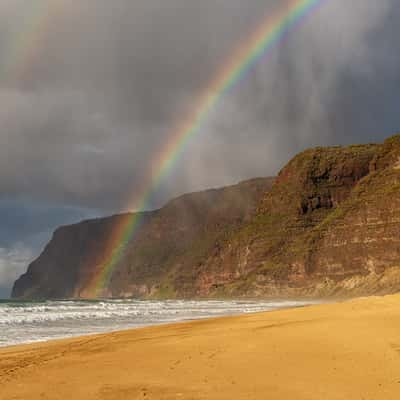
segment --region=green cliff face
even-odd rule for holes
[[[400,291],[400,135],[389,139],[384,144],[310,149],[296,156],[280,173],[272,185],[273,179],[257,179],[226,188],[187,195],[172,201],[160,210],[148,213],[139,234],[128,247],[102,296],[160,298],[185,297],[278,297],[298,297],[347,296]],[[123,215],[106,219],[86,222],[58,230],[44,252],[29,268],[27,273],[15,283],[13,297],[85,297],[85,286],[95,267],[102,259],[112,228]]]
[[[211,256],[203,267],[203,273],[200,279],[201,294],[208,296],[218,292],[233,296],[245,295],[250,296],[343,296],[378,293],[386,293],[400,290],[400,239],[400,135],[387,140],[383,145],[370,145],[312,149],[298,155],[281,171],[272,189],[263,199],[255,216],[232,235],[230,239],[215,256]],[[231,267],[231,276],[226,280],[226,271]]]

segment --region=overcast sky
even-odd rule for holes
[[[5,294],[15,277],[25,269],[29,260],[36,257],[56,226],[82,219],[130,209],[129,201],[142,183],[165,143],[188,113],[201,91],[236,49],[269,14],[287,4],[287,0],[88,0],[78,1],[56,0],[0,0],[0,296]],[[257,65],[247,77],[223,98],[207,119],[152,200],[155,208],[171,197],[184,192],[233,183],[250,177],[274,175],[295,153],[309,146],[380,141],[400,129],[400,42],[398,38],[399,0],[324,0],[323,4]]]

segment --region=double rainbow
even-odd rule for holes
[[[152,163],[151,173],[145,183],[141,192],[135,197],[136,201],[131,203],[136,205],[137,212],[120,218],[120,222],[114,227],[102,261],[93,268],[94,272],[90,279],[81,290],[85,297],[99,297],[108,285],[115,269],[129,243],[137,233],[143,217],[142,211],[147,209],[153,195],[159,187],[160,183],[170,172],[184,151],[192,137],[199,133],[204,122],[222,97],[228,94],[230,90],[246,77],[259,60],[265,57],[297,26],[325,0],[286,0],[284,6],[277,12],[269,16],[261,23],[250,37],[240,45],[238,49],[215,76],[201,94],[192,110],[178,125]],[[67,3],[65,0],[46,0],[48,6],[36,11],[31,21],[26,23],[26,30],[16,38],[16,43],[11,50],[8,63],[3,65],[1,73],[19,78],[24,75],[23,68],[30,64],[35,55],[35,49],[39,48],[47,27],[52,22],[52,16],[60,14]]]

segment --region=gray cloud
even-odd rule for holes
[[[21,244],[17,244],[11,248],[0,248],[0,298],[5,297],[9,295],[9,289],[18,276],[25,272],[27,264],[31,261],[33,257],[33,253],[30,249],[26,248]]]
[[[99,216],[100,212],[95,210],[74,207],[60,206],[54,206],[47,203],[28,200],[16,199],[11,197],[0,201],[0,298],[5,297],[9,295],[12,284],[17,277],[25,271],[29,263],[33,258],[37,257],[51,237],[52,232],[57,226],[72,223],[84,219]]]
[[[0,185],[2,194],[31,196],[53,202],[117,210],[126,206],[134,191],[141,186],[153,159],[176,125],[188,112],[200,91],[232,52],[265,17],[285,1],[206,0],[201,2],[183,0],[115,1],[96,0],[74,3],[51,0],[39,0],[28,6],[23,0],[2,1],[0,8],[3,36],[0,46],[3,62],[3,73],[0,77],[0,118],[2,129],[0,140]],[[220,185],[255,175],[274,174],[291,154],[309,145],[353,141],[363,128],[361,140],[377,139],[398,122],[396,114],[391,115],[388,123],[387,108],[382,101],[375,101],[376,81],[383,92],[392,89],[399,60],[393,47],[400,47],[395,37],[387,34],[396,24],[396,18],[389,18],[400,9],[394,0],[354,0],[350,6],[345,0],[329,0],[307,18],[301,26],[259,64],[249,76],[223,99],[188,148],[182,160],[154,200],[158,204],[173,194],[206,186]],[[375,115],[375,125],[381,124],[382,131],[365,130],[371,123],[371,107]],[[31,15],[41,15],[40,7],[51,12],[45,24]],[[382,43],[387,50],[382,55]]]

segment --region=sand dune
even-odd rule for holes
[[[168,399],[292,399],[296,400],[329,399],[391,400],[400,398],[400,295],[362,299],[339,304],[321,305],[297,309],[148,328],[41,344],[12,347],[0,351],[0,400],[73,399],[77,400]]]

